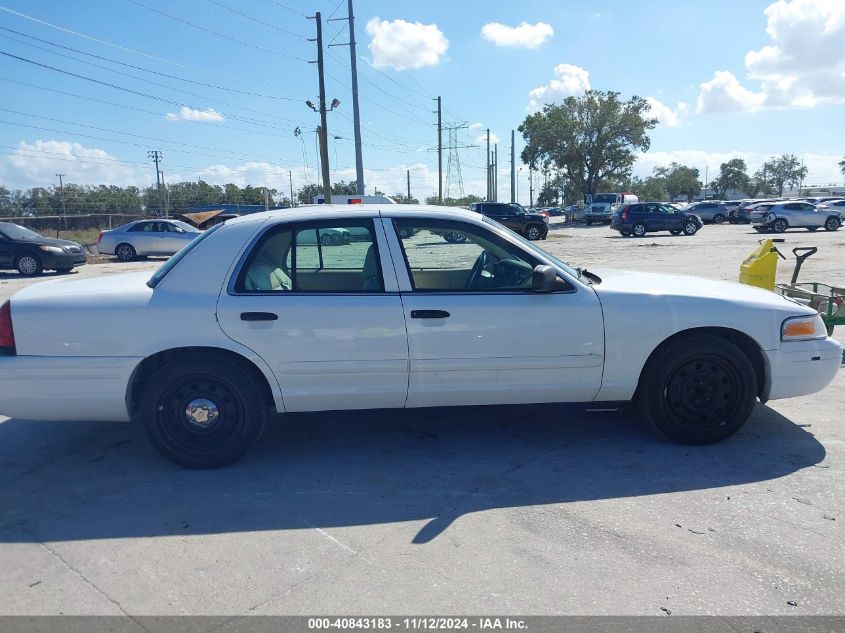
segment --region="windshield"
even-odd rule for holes
[[[593,203],[607,203],[614,204],[617,200],[617,194],[599,194],[593,196]]]
[[[0,232],[10,239],[17,240],[25,240],[42,239],[43,236],[21,226],[9,223],[0,224]]]
[[[538,247],[532,242],[492,219],[484,215],[483,221],[491,225],[506,231],[510,237],[518,242],[530,251],[552,261],[556,265],[574,277],[580,278],[581,276],[578,270],[574,269],[570,266],[545,250]]]
[[[221,223],[214,226],[204,232],[200,233],[185,246],[161,266],[147,282],[147,286],[154,289],[158,284],[167,274],[175,266],[192,250],[204,240],[225,224]]]

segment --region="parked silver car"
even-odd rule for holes
[[[804,228],[813,231],[823,227],[826,231],[835,231],[842,225],[842,219],[840,213],[836,210],[819,208],[812,204],[805,202],[775,202],[759,204],[750,210],[749,219],[754,229],[759,232],[772,231],[778,233],[782,233],[789,228]]]
[[[142,256],[172,256],[202,232],[199,229],[179,220],[142,220],[129,223],[108,231],[101,232],[97,243],[99,253],[105,255],[114,255],[121,261],[131,261]]]
[[[724,222],[729,215],[729,211],[725,204],[719,201],[702,201],[693,204],[686,208],[685,212],[694,214],[700,217],[703,222],[708,223],[720,224]]]

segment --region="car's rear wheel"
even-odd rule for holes
[[[127,243],[120,243],[115,249],[115,255],[117,259],[124,262],[128,262],[132,261],[136,259],[137,255],[135,248],[131,245]]]
[[[631,232],[629,231],[620,231],[620,233],[623,237],[627,237],[631,236]]]
[[[25,254],[19,256],[16,261],[16,268],[21,275],[28,276],[34,276],[40,274],[43,270],[42,262],[37,255],[31,254]]]
[[[231,464],[244,456],[260,437],[266,422],[267,412],[261,388],[253,374],[236,365],[222,361],[211,356],[203,356],[171,363],[160,369],[151,379],[143,394],[142,416],[147,435],[154,447],[164,456],[178,465],[193,469],[219,468]]]
[[[834,217],[829,217],[826,221],[824,226],[825,230],[830,231],[836,231],[841,225],[841,219]]]
[[[820,227],[807,227],[808,231],[813,232],[818,231],[816,230]]]
[[[684,224],[683,231],[684,235],[691,236],[695,234],[698,230],[698,225],[691,221],[689,221]]]
[[[720,224],[724,222],[725,221],[725,217],[723,214],[719,213],[714,216],[712,220],[714,224]]]
[[[646,235],[647,229],[646,225],[640,222],[637,222],[632,227],[632,235],[636,237],[643,237]]]
[[[542,232],[540,228],[534,225],[527,227],[526,231],[526,235],[527,239],[534,241],[534,240],[538,240],[542,237]]]
[[[70,273],[73,269],[73,267],[63,267],[55,269],[57,270],[55,271],[62,274]]]
[[[658,349],[649,360],[642,374],[637,393],[637,400],[642,417],[651,422],[667,437],[683,444],[710,444],[727,438],[744,425],[753,410],[758,388],[754,367],[744,352],[731,342],[715,336],[700,334],[679,338]]]
[[[681,234],[681,230],[675,229],[673,229],[669,231],[670,233],[671,234],[676,236]]]
[[[788,223],[783,219],[776,219],[771,225],[772,230],[777,233],[781,233],[785,232],[788,227]]]

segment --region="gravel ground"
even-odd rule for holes
[[[295,415],[272,428],[246,461],[220,472],[187,472],[156,456],[137,426],[91,423],[71,424],[0,420],[0,614],[251,614],[376,613],[651,614],[843,614],[845,583],[845,431],[842,427],[845,371],[822,394],[759,405],[746,427],[732,439],[716,446],[693,448],[666,443],[624,411],[588,411],[584,407],[538,406]],[[735,280],[740,262],[761,238],[746,226],[707,226],[695,237],[620,238],[606,227],[554,225],[544,247],[575,266],[631,268]],[[834,233],[787,232],[785,248],[813,244],[821,250],[805,264],[801,277],[845,286],[845,229]],[[160,262],[90,264],[72,275],[80,277],[155,268]],[[33,281],[2,273],[0,300]],[[788,281],[792,262],[782,262],[778,279]],[[845,343],[845,327],[835,337]]]

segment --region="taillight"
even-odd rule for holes
[[[105,232],[106,231],[100,231],[99,236],[98,234],[97,244],[99,245]]]
[[[11,317],[10,301],[6,301],[0,308],[0,355],[13,355],[16,353],[15,346],[15,341]]]
[[[628,218],[629,210],[630,206],[624,206],[622,210],[622,220],[627,222]]]

